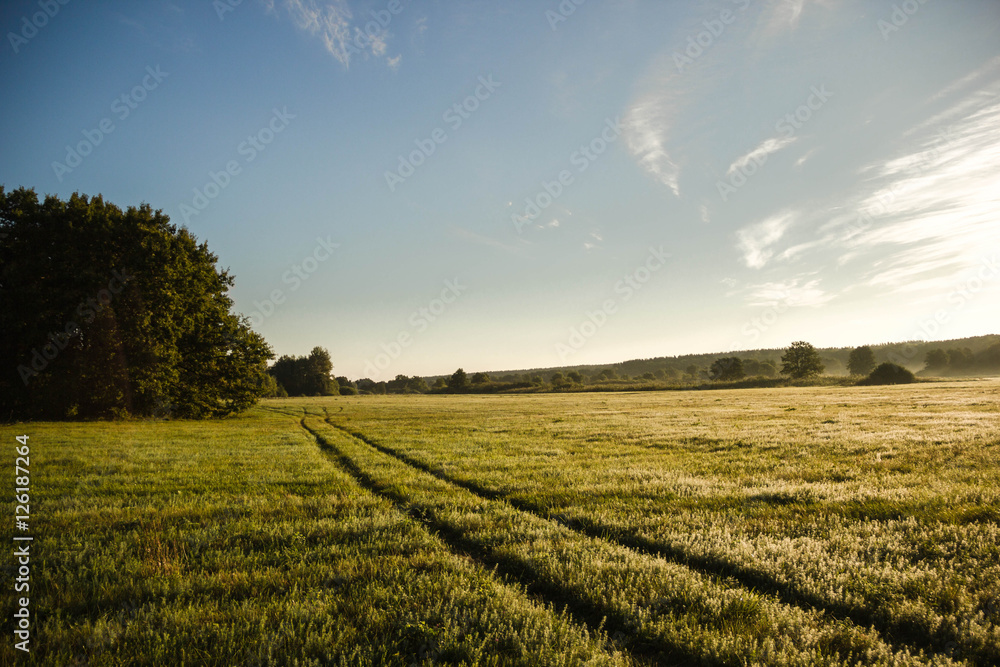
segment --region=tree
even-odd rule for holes
[[[961,370],[971,367],[974,363],[974,356],[968,347],[959,349],[950,349],[947,353],[949,358],[948,365],[953,370]]]
[[[721,381],[734,381],[743,379],[745,375],[742,359],[736,357],[719,358],[713,362],[709,371],[709,375],[712,380]]]
[[[995,370],[1000,369],[1000,344],[995,344],[978,354],[976,360],[978,365],[982,368],[988,370]]]
[[[479,385],[488,384],[491,380],[490,376],[484,372],[478,372],[473,375],[472,380],[472,385]]]
[[[943,349],[937,348],[927,352],[925,356],[925,370],[930,371],[941,371],[947,368],[949,361],[949,355]]]
[[[0,186],[0,333],[0,417],[21,419],[104,418],[128,414],[140,416],[170,415],[195,418],[222,416],[246,409],[267,392],[266,362],[274,356],[262,337],[251,330],[247,319],[232,312],[233,275],[216,267],[217,256],[185,229],[170,224],[169,217],[145,204],[124,210],[97,197],[74,194],[66,201],[50,195],[40,203],[35,191],[22,188],[8,193]]]
[[[848,369],[851,375],[864,376],[870,374],[876,365],[875,355],[869,346],[863,346],[853,349],[849,356],[848,363]]]
[[[294,357],[283,354],[268,371],[287,392],[289,396],[327,396],[339,394],[339,384],[331,377],[332,363],[329,353],[325,348],[315,347],[307,357]]]
[[[407,393],[426,393],[430,391],[430,388],[424,378],[415,376],[409,380],[406,389]]]
[[[306,395],[317,396],[324,396],[335,395],[339,393],[339,387],[331,375],[333,366],[329,352],[324,348],[316,346],[310,353],[305,363],[306,371]]]
[[[570,382],[574,383],[579,384],[583,382],[583,377],[579,372],[575,371],[571,371],[566,376]]]
[[[809,342],[799,341],[793,343],[781,358],[782,364],[781,374],[789,376],[793,379],[805,379],[822,373],[825,368],[816,349]]]
[[[469,383],[468,377],[466,373],[462,368],[458,368],[449,379],[447,385],[450,390],[455,391],[465,390],[468,387]]]
[[[755,359],[742,359],[745,374],[749,376],[774,377],[777,373],[777,369],[772,361],[767,360],[763,362]]]

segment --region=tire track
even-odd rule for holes
[[[409,466],[464,489],[485,500],[505,502],[515,509],[555,523],[584,536],[600,540],[650,556],[662,559],[720,579],[732,579],[748,590],[772,595],[780,602],[806,611],[821,610],[835,620],[875,628],[885,643],[898,649],[915,649],[937,654],[945,654],[933,637],[914,632],[906,624],[890,622],[872,610],[863,610],[844,604],[835,604],[799,590],[793,585],[784,583],[765,573],[718,558],[692,555],[683,550],[594,521],[575,521],[563,516],[551,513],[541,506],[467,480],[454,478],[427,463],[379,443],[364,434],[335,423],[327,415],[325,422],[336,429]],[[956,640],[954,636],[945,640]]]
[[[499,573],[498,585],[508,585],[513,582],[523,587],[527,594],[551,605],[555,612],[564,611],[573,622],[584,627],[596,636],[604,635],[619,638],[629,636],[631,629],[628,620],[579,597],[576,592],[538,579],[530,566],[521,560],[496,553],[466,538],[464,534],[411,501],[404,494],[387,489],[358,466],[356,462],[307,424],[305,416],[299,421],[302,428],[309,433],[323,452],[341,466],[362,488],[391,503],[394,507],[438,536],[455,555],[472,560],[485,570]],[[625,642],[618,639],[609,639],[607,650],[624,652],[636,665],[660,665],[660,660],[681,661],[686,665],[695,662],[713,667],[723,667],[723,662],[705,662],[701,657],[675,651],[665,651],[654,648],[655,638],[645,637],[645,641]]]

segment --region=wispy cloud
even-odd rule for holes
[[[795,168],[799,168],[815,154],[819,149],[814,149],[810,150],[800,157],[795,163]]]
[[[727,174],[731,175],[735,172],[743,169],[752,163],[760,164],[763,159],[772,154],[777,152],[797,141],[795,137],[776,137],[767,139],[748,153],[736,159],[728,168]]]
[[[321,39],[326,50],[345,67],[349,67],[353,56],[357,55],[385,59],[388,66],[395,70],[400,66],[401,55],[387,57],[389,32],[377,22],[369,22],[363,31],[361,27],[352,24],[354,17],[347,0],[284,0],[282,4],[297,27]],[[272,11],[277,0],[266,0],[265,5]]]
[[[707,45],[695,45],[702,49],[700,55],[691,56],[676,44],[654,61],[650,77],[643,90],[629,106],[624,123],[627,146],[633,157],[644,170],[680,196],[680,176],[684,155],[678,156],[675,128],[681,124],[683,114],[690,111],[707,93],[716,92],[719,86],[731,80],[733,59],[746,57],[748,40],[741,38],[753,29],[761,46],[769,44],[768,39],[760,39],[760,33],[769,38],[776,33],[795,29],[806,4],[833,0],[771,0],[757,15],[758,23],[756,28],[738,21],[726,25],[724,38],[719,36]],[[750,160],[782,149],[795,139],[775,138],[768,140],[730,167],[730,172],[745,160]],[[698,16],[689,27],[689,40],[705,32],[706,16]],[[740,17],[751,14],[752,0],[737,0],[734,14]],[[677,58],[682,56],[688,59],[684,67],[679,67]],[[685,133],[690,134],[690,125],[685,125]],[[697,124],[705,118],[690,119]]]
[[[818,307],[825,304],[834,299],[835,295],[830,294],[819,287],[821,280],[817,279],[808,280],[804,277],[797,277],[783,282],[770,282],[746,286],[746,296],[748,305],[755,307],[770,307],[780,304],[793,307]]]
[[[675,101],[672,95],[650,94],[632,106],[629,110],[624,121],[626,140],[629,151],[643,168],[679,196],[679,177],[680,169],[668,153],[667,144],[675,113]]]
[[[944,134],[927,127],[923,143],[918,149],[867,169],[882,186],[859,203],[861,210],[876,210],[882,213],[879,223],[852,239],[851,245],[862,250],[879,251],[882,256],[867,279],[869,285],[892,290],[912,290],[912,283],[922,276],[925,287],[929,276],[937,276],[937,283],[945,287],[955,274],[977,261],[986,250],[1000,245],[1000,226],[996,223],[1000,208],[1000,180],[997,176],[997,166],[1000,162],[1000,86],[994,86],[993,92],[979,91],[974,95],[975,103],[971,109],[968,98],[953,107],[962,118],[942,118],[940,123],[950,123]]]
[[[934,114],[934,124],[924,121],[903,135],[910,146],[883,160],[865,165],[859,170],[864,179],[856,192],[832,210],[798,210],[794,215],[786,211],[737,232],[737,245],[748,268],[761,269],[773,261],[805,262],[837,272],[841,283],[851,275],[853,281],[842,290],[865,288],[884,294],[905,294],[928,299],[937,298],[953,289],[967,272],[1000,247],[1000,179],[996,176],[1000,159],[1000,81],[955,100],[949,110]],[[791,240],[786,232],[793,225],[801,232],[813,227],[815,236],[804,239],[801,233]]]
[[[794,213],[787,211],[737,231],[737,247],[743,254],[744,263],[750,268],[757,269],[763,268],[774,255],[774,247],[781,239],[794,221]]]

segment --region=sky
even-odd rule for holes
[[[608,363],[638,358],[783,347],[801,339],[822,347],[1000,334],[1000,1],[725,0],[701,2],[638,0],[425,1],[411,0],[225,0],[117,2],[70,0],[11,0],[1,10],[0,185],[60,196],[99,194],[123,207],[148,203],[204,241],[237,280],[230,297],[280,356],[327,347],[338,375],[383,379],[411,375]]]

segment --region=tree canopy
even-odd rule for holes
[[[248,408],[266,389],[266,361],[274,355],[262,337],[250,329],[246,319],[231,312],[233,303],[227,293],[235,281],[227,271],[216,269],[217,257],[185,229],[171,225],[167,216],[145,204],[124,210],[97,197],[74,194],[66,202],[49,195],[41,203],[33,189],[7,191],[0,187],[0,398],[0,417],[7,419],[103,418],[123,415],[201,417],[221,416]]]
[[[339,394],[339,384],[332,376],[333,365],[329,352],[324,348],[318,346],[313,348],[308,356],[297,357],[286,355],[281,356],[268,371],[289,396],[329,396]]]
[[[712,380],[723,381],[734,381],[743,379],[746,376],[743,361],[737,357],[727,357],[715,360],[712,364],[709,370],[709,375]]]
[[[465,371],[461,368],[458,368],[452,375],[447,384],[448,388],[454,391],[467,388],[469,384],[469,380]]]
[[[782,364],[781,373],[795,379],[803,379],[820,374],[824,371],[825,367],[816,349],[806,341],[797,341],[792,344],[781,358]]]
[[[869,346],[863,346],[854,349],[850,354],[848,361],[848,370],[853,375],[865,376],[872,372],[876,365],[876,360],[873,352]]]

